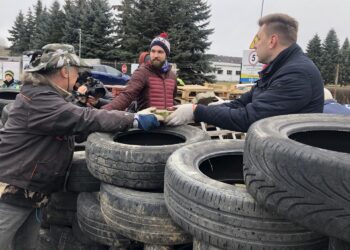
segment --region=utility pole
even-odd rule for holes
[[[261,18],[263,14],[264,4],[264,0],[262,0],[261,13],[260,19]]]
[[[79,34],[79,58],[81,58],[81,29],[79,29],[81,28],[77,29]]]

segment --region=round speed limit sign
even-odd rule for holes
[[[254,66],[258,63],[258,59],[256,51],[251,51],[249,55],[248,60],[249,64]]]

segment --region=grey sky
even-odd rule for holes
[[[317,32],[323,41],[326,36],[328,31],[332,28],[334,28],[342,45],[346,37],[350,38],[350,17],[349,13],[350,9],[350,0],[264,0],[264,14],[279,12],[288,14],[296,18],[299,22],[299,37],[298,42],[304,50],[308,42]],[[211,27],[215,28],[215,33],[209,37],[212,43],[209,53],[230,56],[242,56],[242,50],[247,49],[258,28],[257,23],[261,13],[262,0],[208,0],[212,10]],[[33,6],[37,0],[0,0],[0,42],[2,42],[9,36],[7,30],[11,28],[20,9],[26,14],[28,8]],[[43,4],[49,8],[54,0],[42,0]],[[121,0],[108,0],[112,4],[118,4]],[[63,0],[58,1],[63,4]]]

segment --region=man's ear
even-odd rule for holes
[[[270,49],[276,48],[279,42],[279,38],[277,34],[273,34],[270,39],[269,46]]]
[[[69,77],[68,68],[65,66],[61,68],[60,71],[60,75],[64,78],[68,78]]]

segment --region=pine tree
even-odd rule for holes
[[[171,52],[169,61],[177,64],[178,74],[186,83],[200,83],[213,80],[213,76],[206,76],[205,73],[211,71],[208,59],[204,52],[209,48],[208,36],[214,31],[212,29],[208,29],[210,13],[210,9],[206,2],[202,0],[187,1],[185,0],[172,0],[168,1],[156,0],[124,0],[121,7],[121,11],[118,16],[118,22],[117,47],[119,50],[118,57],[122,60],[127,60],[136,59],[141,51],[147,50],[152,39],[163,31],[169,33],[169,41],[171,45]]]
[[[113,16],[109,5],[107,0],[95,0],[89,2],[89,6],[88,10],[87,15],[84,20],[82,31],[84,35],[83,44],[82,56],[90,58],[112,59],[114,58],[113,53],[111,53],[113,43],[113,39],[111,35],[113,31],[112,27],[113,23]]]
[[[326,83],[334,83],[336,72],[337,65],[339,61],[339,41],[337,37],[336,33],[334,29],[331,29],[328,33],[326,38],[322,45],[322,62],[321,73]]]
[[[322,68],[322,53],[321,40],[317,33],[309,42],[306,49],[307,54],[310,59],[314,62],[316,66],[320,69]]]
[[[37,19],[36,21],[36,25],[35,32],[32,39],[31,43],[33,47],[33,49],[39,49],[50,42],[50,29],[49,31],[50,25],[50,15],[45,7],[42,11],[40,15]]]
[[[77,11],[77,4],[70,0],[66,0],[64,5],[63,8],[64,12],[64,16],[63,33],[62,42],[67,43],[73,45],[76,51],[78,51],[79,47],[79,34],[78,29],[82,28],[81,27],[81,20],[80,22],[81,16],[85,15],[86,9],[86,8],[80,10],[80,15]]]
[[[25,24],[26,30],[26,34],[25,41],[27,45],[27,49],[32,49],[30,46],[33,38],[35,27],[35,18],[31,9],[29,8],[26,16],[26,20]]]
[[[25,19],[23,14],[21,10],[16,18],[14,25],[10,31],[9,29],[10,36],[8,39],[12,44],[10,47],[11,54],[14,55],[19,55],[28,48],[28,44],[26,43],[26,39],[22,39],[27,36]]]
[[[34,4],[34,22],[33,31],[33,35],[30,42],[30,48],[34,49],[38,49],[38,47],[36,47],[38,43],[37,34],[36,36],[37,31],[37,27],[40,21],[40,17],[43,11],[43,5],[41,0],[38,0],[36,4],[35,6]]]
[[[63,35],[63,31],[62,29],[64,22],[64,15],[60,8],[61,8],[59,3],[58,0],[54,1],[50,9],[49,14],[50,16],[48,24],[49,24],[49,28],[48,32],[49,34],[48,43],[58,43],[62,42]]]
[[[340,58],[339,62],[340,66],[339,73],[339,81],[341,85],[343,85],[350,84],[350,46],[348,38],[346,38],[344,42],[340,51]]]

